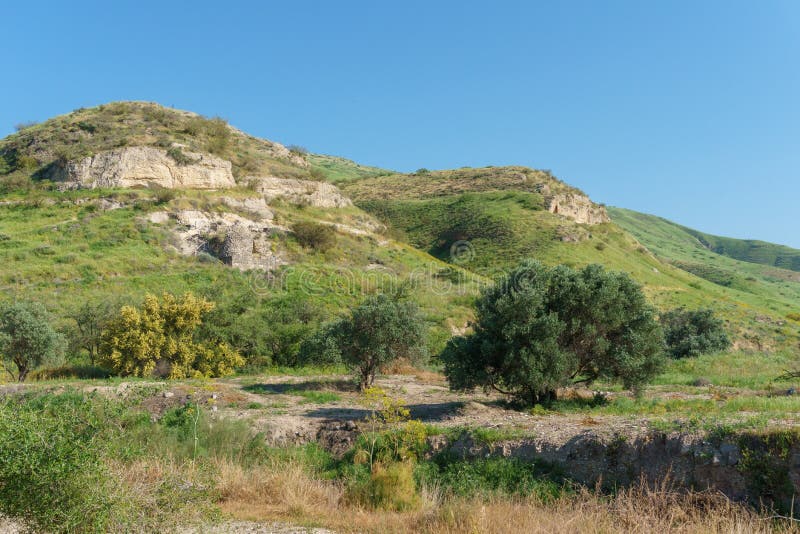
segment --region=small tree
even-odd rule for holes
[[[183,378],[189,376],[222,376],[232,373],[235,368],[244,364],[242,357],[225,343],[215,343],[210,346],[195,341],[195,331],[202,321],[204,315],[213,309],[213,303],[188,293],[180,299],[166,292],[160,299],[153,295],[147,295],[141,308],[130,306],[122,307],[117,317],[108,323],[101,337],[99,362],[121,375],[148,376],[155,374],[163,375],[169,378]]]
[[[9,304],[0,305],[0,353],[4,368],[14,379],[23,382],[31,370],[43,365],[57,365],[63,361],[64,338],[52,328],[50,316],[41,304],[30,302],[17,302]]]
[[[99,352],[102,332],[106,324],[118,311],[120,305],[107,301],[102,301],[94,303],[87,302],[83,304],[69,316],[75,323],[74,328],[68,334],[70,347],[70,351],[78,352],[84,350],[88,353],[90,364],[95,365]]]
[[[341,362],[354,370],[358,376],[360,389],[364,390],[372,386],[377,371],[387,364],[400,358],[405,358],[413,362],[419,361],[426,354],[425,343],[425,325],[416,305],[406,300],[400,292],[393,295],[380,294],[369,297],[346,316],[325,326],[300,349],[304,361],[327,362]]]
[[[676,308],[662,315],[660,319],[665,331],[665,336],[668,352],[674,358],[690,357],[708,353],[727,350],[731,346],[731,342],[725,330],[723,321],[715,316],[713,310],[707,309],[689,310],[685,308]]]
[[[663,334],[639,286],[623,273],[608,272],[598,265],[591,265],[579,271],[563,266],[549,268],[535,261],[527,261],[484,293],[477,303],[477,318],[471,335],[452,338],[441,355],[448,380],[452,389],[491,388],[527,403],[546,402],[555,399],[557,388],[579,383],[589,384],[600,378],[622,381],[627,388],[638,388],[656,375],[663,363]]]

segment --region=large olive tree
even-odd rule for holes
[[[451,388],[468,390],[477,387],[493,389],[530,404],[553,400],[559,387],[580,383],[589,384],[600,378],[621,381],[627,388],[638,388],[655,377],[663,364],[664,340],[661,329],[639,286],[627,274],[607,271],[599,265],[590,265],[580,270],[562,266],[551,268],[530,259],[484,292],[477,302],[477,317],[471,334],[452,338],[441,355]]]

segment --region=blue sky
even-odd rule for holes
[[[601,202],[657,214],[701,230],[736,237],[763,239],[800,247],[797,203],[800,193],[800,1],[704,1],[422,2],[236,2],[16,2],[3,6],[0,45],[5,52],[0,70],[0,136],[13,132],[13,125],[115,100],[147,100],[228,119],[232,124],[256,135],[397,170],[516,164],[548,169]]]

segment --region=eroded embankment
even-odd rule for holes
[[[455,439],[439,436],[429,438],[432,454],[451,454],[461,458],[507,457],[525,461],[543,461],[560,466],[568,477],[588,485],[599,484],[607,488],[631,485],[642,480],[659,485],[666,479],[677,487],[719,491],[734,500],[775,506],[780,509],[791,510],[793,501],[800,492],[800,432],[795,429],[757,432],[741,432],[702,434],[669,433],[652,431],[634,438],[617,434],[610,438],[594,432],[583,432],[564,442],[554,443],[545,439],[524,438],[488,443],[477,438],[473,433],[465,432]]]

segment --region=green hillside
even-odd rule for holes
[[[698,256],[716,256],[731,264],[718,274],[732,280],[723,284],[708,272],[707,266],[691,254],[681,258],[665,257],[635,230],[614,218],[614,222],[592,225],[580,224],[546,210],[541,184],[547,184],[546,192],[578,192],[546,173],[518,167],[494,167],[405,175],[400,174],[361,179],[341,186],[359,206],[385,222],[394,236],[441,259],[492,278],[525,257],[533,257],[550,264],[562,263],[574,266],[596,263],[632,274],[643,286],[650,298],[662,309],[679,306],[715,308],[729,323],[737,338],[737,346],[744,348],[780,347],[794,344],[798,336],[797,324],[786,319],[800,303],[800,285],[792,281],[797,273],[732,260],[703,249],[693,252]],[[751,271],[765,270],[763,286],[752,279]]]
[[[615,223],[633,235],[661,259],[733,293],[737,293],[748,306],[759,307],[781,315],[777,322],[787,321],[790,325],[794,322],[786,316],[795,317],[800,308],[800,274],[794,271],[764,264],[738,260],[713,251],[697,238],[697,234],[705,235],[659,217],[620,208],[609,208],[609,213]],[[747,242],[724,238],[740,251],[748,248]],[[765,243],[764,250],[794,250],[787,247]]]
[[[348,159],[335,156],[307,153],[304,157],[314,169],[318,169],[325,177],[325,179],[331,182],[336,183],[344,182],[361,178],[387,174],[393,174],[393,171],[380,168],[362,165]]]
[[[576,266],[597,263],[632,274],[658,308],[712,306],[725,318],[740,348],[778,348],[797,344],[797,323],[787,319],[800,301],[799,273],[735,260],[713,253],[688,232],[663,220],[638,220],[631,211],[611,210],[616,221],[579,225],[569,208],[603,214],[603,209],[547,171],[516,167],[467,168],[399,174],[336,157],[311,154],[247,135],[222,121],[146,103],[126,102],[79,110],[24,129],[0,141],[0,284],[5,298],[32,298],[44,302],[64,328],[75,324],[69,317],[86,302],[139,299],[146,292],[191,290],[216,301],[230,331],[247,327],[257,336],[265,327],[283,332],[295,343],[315,327],[373,291],[411,283],[412,298],[420,304],[430,325],[430,347],[435,353],[453,332],[463,330],[472,315],[472,302],[480,288],[524,258],[535,257],[546,263]],[[254,174],[335,182],[356,206],[324,208],[277,199],[269,200],[273,231],[268,246],[283,255],[285,264],[271,272],[234,269],[205,252],[186,256],[177,251],[178,212],[243,217],[242,224],[259,220],[224,200],[253,201],[263,197],[241,178]],[[118,147],[143,145],[210,152],[231,161],[239,186],[223,191],[122,189],[58,191],[45,179],[49,167]],[[324,251],[302,246],[292,229],[299,221],[327,225],[335,235],[334,246]],[[155,224],[151,216],[167,213],[167,224]],[[203,238],[211,242],[226,237],[210,233]],[[284,350],[276,341],[269,354]],[[560,198],[562,212],[552,203]]]

